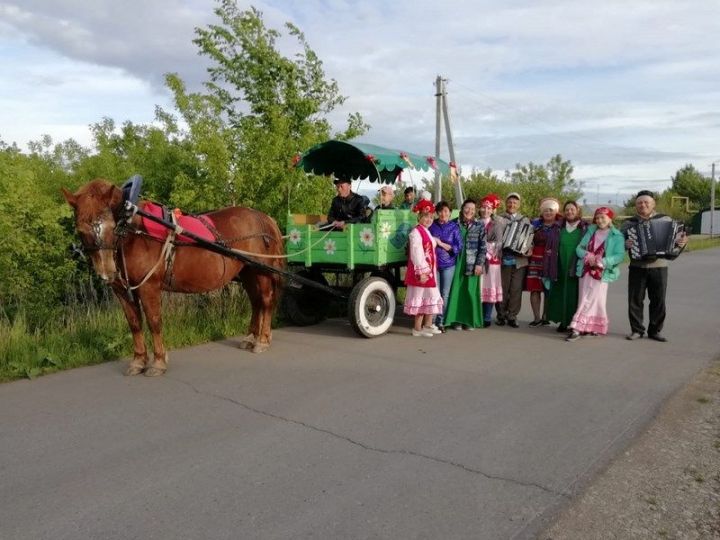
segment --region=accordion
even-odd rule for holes
[[[677,258],[681,250],[676,244],[677,235],[684,231],[684,224],[671,220],[652,219],[639,222],[629,227],[626,231],[627,237],[633,244],[629,251],[630,259],[635,260],[653,260],[658,258],[673,259]]]
[[[532,242],[534,231],[532,224],[526,221],[514,221],[507,224],[503,233],[502,244],[503,248],[513,252],[519,255],[526,255]]]

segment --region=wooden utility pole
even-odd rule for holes
[[[445,87],[446,80],[438,75],[436,79],[436,133],[435,156],[436,161],[440,159],[441,133],[441,124],[444,122],[450,162],[457,165],[454,149],[448,111],[447,98]],[[457,179],[454,183],[456,203],[458,207],[462,204],[464,197],[462,187],[462,179],[458,173]],[[442,196],[442,181],[440,172],[436,169],[435,174],[435,201],[439,201]]]

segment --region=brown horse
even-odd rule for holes
[[[248,334],[239,345],[257,353],[265,351],[271,343],[271,317],[278,299],[281,277],[277,274],[184,242],[175,245],[171,259],[164,250],[165,242],[149,236],[138,214],[132,217],[122,235],[123,209],[123,191],[104,179],[95,179],[73,193],[63,189],[64,197],[74,210],[77,231],[99,277],[110,286],[120,301],[132,333],[134,344],[134,357],[126,371],[127,375],[144,374],[148,376],[162,375],[167,369],[167,355],[162,340],[161,291],[200,293],[218,289],[233,280],[241,282],[250,299],[252,311]],[[244,207],[228,207],[205,215],[212,220],[216,234],[226,247],[263,255],[278,256],[283,254],[282,236],[274,220],[261,212]],[[149,361],[142,331],[142,311],[145,315],[153,340],[153,361]],[[284,258],[251,257],[260,262],[278,269],[284,268]],[[139,202],[138,207],[142,209],[149,203]]]

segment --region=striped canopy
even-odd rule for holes
[[[436,168],[442,174],[450,174],[450,166],[444,161],[403,151],[386,148],[371,144],[330,140],[314,146],[297,158],[296,166],[308,173],[325,176],[331,175],[336,178],[345,180],[368,179],[372,182],[394,183],[401,172],[406,168],[425,171]]]

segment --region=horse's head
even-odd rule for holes
[[[122,209],[122,191],[111,183],[103,179],[95,179],[80,188],[76,193],[72,193],[62,187],[62,193],[67,201],[74,209],[76,229],[80,237],[84,250],[89,254],[95,270],[101,279],[108,283],[114,281],[118,276],[118,270],[115,261],[115,252],[117,247],[118,237],[116,233],[117,219]]]

